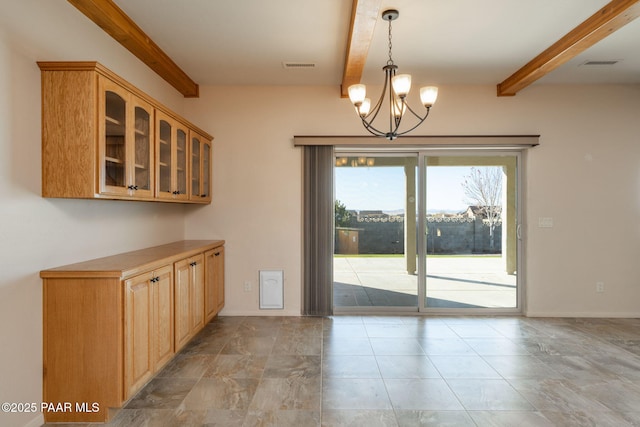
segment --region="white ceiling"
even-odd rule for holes
[[[198,85],[339,85],[342,79],[352,0],[114,0]],[[609,0],[396,0],[384,2],[382,10],[393,7],[400,11],[400,18],[393,22],[393,58],[401,72],[412,73],[415,83],[450,84],[498,84],[530,60],[606,4]],[[613,83],[640,84],[640,18],[589,49],[543,78],[537,83]],[[363,82],[370,84],[382,83],[381,68],[387,61],[387,23],[379,19],[363,76]],[[315,69],[284,69],[282,62],[314,62]],[[581,66],[589,60],[621,60],[613,66]]]

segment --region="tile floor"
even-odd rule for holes
[[[337,316],[326,318],[286,317],[222,317],[215,319],[113,419],[109,426],[296,426],[519,426],[640,426],[640,319],[537,319],[506,317]]]

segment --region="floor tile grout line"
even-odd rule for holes
[[[624,348],[610,342],[596,330],[582,330],[579,323],[569,320],[554,320],[548,323],[542,322],[530,322],[526,319],[520,319],[519,325],[535,325],[534,329],[540,332],[540,336],[520,336],[520,343],[496,329],[504,339],[517,345],[529,340],[534,343],[543,338],[546,343],[557,339],[561,343],[563,338],[576,335],[574,343],[578,349],[582,346],[588,353],[577,357],[584,357],[586,362],[597,367],[603,367],[602,363],[587,357],[598,354],[589,350],[588,344],[593,342],[606,344],[608,349],[615,352],[615,356],[627,361],[632,360],[634,364],[628,366],[629,370],[633,368],[636,362],[640,362],[639,355],[629,351]],[[533,353],[526,348],[527,354],[517,355],[504,355],[504,357],[515,357],[526,356],[529,360],[536,361],[560,376],[554,379],[568,385],[579,397],[597,402],[604,407],[608,409],[607,413],[616,413],[616,405],[604,396],[590,392],[584,391],[581,382],[575,383],[578,372],[565,372],[555,369],[553,359],[570,358],[574,357],[571,353],[563,354],[561,348],[559,354]],[[495,368],[488,358],[494,356],[490,354],[481,354],[480,349],[470,345],[468,341],[469,337],[463,338],[458,334],[454,334],[454,338],[459,340],[470,346],[473,352],[473,357],[477,357],[492,368],[496,372],[500,379],[517,393],[524,401],[529,403],[533,409],[526,412],[534,412],[547,419],[544,413],[565,413],[561,411],[545,411],[543,407],[537,406],[527,393],[523,394],[513,383],[519,378],[507,378],[506,371],[502,372]],[[322,332],[319,345],[320,349],[319,383],[320,387],[319,408],[319,420],[321,426],[324,419],[323,414],[325,410],[323,393],[325,382],[325,355],[326,345],[325,340],[331,333],[331,319],[323,318],[320,323]],[[616,382],[632,391],[638,390],[640,394],[640,388],[635,386],[632,379],[625,377],[621,370],[608,370],[604,372],[607,377],[599,380],[597,376],[593,379],[587,378],[584,382],[587,386],[591,384],[596,385],[611,380]],[[419,339],[426,337],[421,335],[414,338],[423,352],[422,356],[431,362],[443,381],[462,407],[465,413],[475,425],[479,425],[471,415],[475,411],[467,409],[453,389],[451,383],[452,378],[443,378],[441,370],[432,361],[432,355],[426,354],[424,342]],[[384,385],[388,400],[397,422],[399,422],[399,409],[394,405],[389,392],[389,384],[383,376],[380,361],[381,355],[377,354],[374,349],[371,335],[365,326],[367,342],[376,363],[377,371]],[[269,349],[268,359],[274,356],[276,340],[284,331],[284,324],[281,322],[277,324],[278,330],[274,337],[273,345]],[[214,361],[218,359],[227,343],[215,348],[215,353],[211,353]],[[362,325],[372,325],[384,323],[384,319],[375,319],[371,322],[364,322],[362,318],[358,318]],[[193,379],[196,384],[204,378],[204,372],[197,378],[180,377],[184,379]],[[193,390],[193,385],[177,405],[181,406],[186,398]],[[266,364],[260,371],[260,381],[264,379]],[[181,357],[189,359],[190,354],[182,353]],[[334,329],[339,329],[341,325],[333,323]],[[153,411],[157,409],[145,409],[141,411]],[[237,330],[240,323],[232,329]],[[246,419],[248,412],[248,408],[244,415]],[[206,338],[214,335],[209,333]],[[542,333],[545,328],[547,333]],[[254,392],[252,399],[256,397]],[[486,324],[491,322],[480,322]],[[545,355],[549,357],[540,358]],[[172,377],[161,377],[166,379]],[[627,328],[632,329],[632,325]],[[225,333],[229,332],[225,328]],[[547,374],[544,378],[549,378]],[[209,353],[202,354],[207,356]],[[624,334],[624,330],[620,334]],[[602,333],[606,333],[605,329]]]

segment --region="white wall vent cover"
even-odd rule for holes
[[[283,68],[288,69],[312,69],[316,67],[316,63],[310,62],[282,62]]]
[[[580,66],[611,66],[616,64],[622,60],[589,60],[580,64]]]
[[[282,270],[261,270],[259,273],[260,299],[260,309],[284,309],[284,304],[283,292],[284,284],[284,274]]]

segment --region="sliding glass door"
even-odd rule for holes
[[[498,155],[492,154],[474,155],[425,156],[424,162],[426,166],[425,205],[424,279],[426,290],[423,303],[424,309],[514,310],[519,308],[517,275],[518,267],[518,248],[517,229],[518,225],[517,156],[512,154]]]
[[[335,161],[334,312],[387,312],[391,311],[476,312],[519,312],[521,295],[517,278],[519,244],[518,233],[519,215],[518,178],[519,153],[462,150],[448,153],[426,150],[409,152],[391,152],[337,151]]]
[[[347,154],[337,154],[335,166],[335,222],[334,265],[334,310],[350,308],[381,311],[391,308],[398,310],[417,310],[418,304],[417,247],[416,232],[418,181],[418,158],[416,154]]]

